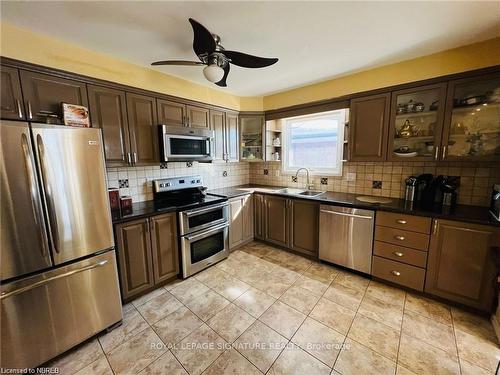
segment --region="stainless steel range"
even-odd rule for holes
[[[179,222],[179,241],[181,249],[182,275],[185,278],[194,274],[228,257],[229,251],[228,237],[229,217],[228,203],[226,198],[206,196],[206,189],[203,185],[201,176],[189,176],[156,180],[153,183],[154,197],[156,209],[161,211],[162,207],[168,208],[173,206],[177,207]]]

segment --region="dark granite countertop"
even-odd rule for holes
[[[257,185],[250,184],[226,188],[209,190],[207,194],[231,198],[255,192],[291,197],[298,199],[314,200],[324,204],[329,204],[347,207],[351,207],[400,213],[405,214],[460,221],[487,225],[500,226],[500,222],[494,220],[490,214],[487,207],[467,205],[457,205],[451,209],[442,207],[441,205],[425,208],[419,207],[414,204],[409,204],[405,200],[393,198],[390,203],[378,203],[374,204],[359,201],[355,198],[363,194],[327,192],[315,197],[306,197],[281,193],[277,192],[284,187]]]

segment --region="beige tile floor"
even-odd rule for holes
[[[123,325],[88,342],[48,365],[60,368],[62,374],[204,374],[372,374],[494,374],[497,357],[500,353],[490,322],[486,319],[440,303],[384,285],[336,268],[317,263],[269,246],[254,242],[232,253],[228,259],[185,281],[178,280],[125,305]]]

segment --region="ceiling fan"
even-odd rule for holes
[[[192,66],[207,65],[203,70],[205,78],[219,86],[223,87],[227,86],[226,82],[230,69],[230,63],[241,67],[250,68],[260,68],[269,66],[274,64],[279,60],[276,58],[265,58],[251,55],[240,52],[227,50],[220,44],[220,36],[211,33],[205,27],[190,17],[189,21],[194,31],[193,49],[200,61],[193,61],[171,60],[153,62],[151,65],[179,65]]]

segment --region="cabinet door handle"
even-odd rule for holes
[[[400,241],[406,240],[405,239],[405,237],[403,236],[398,235],[394,236],[394,238]]]
[[[127,161],[129,165],[132,165],[131,154],[129,151],[127,154]]]
[[[133,160],[134,166],[137,162],[137,153],[135,152],[133,152]]]
[[[446,156],[447,152],[447,146],[445,146],[447,145],[443,146],[442,155],[442,160],[444,160]]]
[[[403,253],[395,251],[396,252],[393,252],[394,255],[398,257],[403,257]]]
[[[437,160],[438,160],[439,154],[439,148],[441,147],[437,146],[435,148],[435,152],[434,159]]]
[[[433,231],[433,235],[436,235],[437,233],[438,220],[436,218],[434,221]]]
[[[18,113],[18,117],[21,118],[23,117],[23,114],[21,104],[19,100],[17,98],[16,100],[16,104]]]
[[[399,272],[394,270],[390,272],[392,273],[391,274],[395,276],[399,276],[402,274]]]
[[[399,219],[395,221],[397,222],[396,223],[402,224],[406,224],[408,222],[405,220]]]
[[[28,106],[28,115],[29,119],[33,119],[33,115],[31,102],[29,100],[27,104]]]

